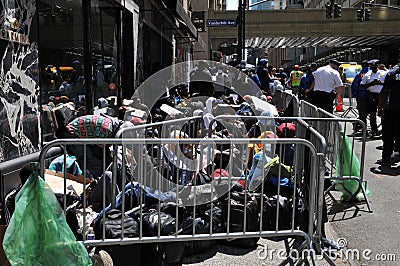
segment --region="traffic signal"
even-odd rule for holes
[[[56,15],[54,14],[52,14],[50,18],[52,24],[54,25],[56,22]]]
[[[335,3],[334,6],[334,18],[340,18],[342,15],[342,9],[341,5]]]
[[[365,9],[365,21],[370,21],[371,19],[371,9]]]
[[[357,12],[357,21],[362,22],[364,21],[364,9],[358,9]]]
[[[331,4],[329,3],[328,3],[324,6],[326,6],[326,17],[327,19],[331,19],[332,17],[332,10],[333,12],[332,8],[333,8]]]
[[[50,19],[48,15],[47,14],[43,15],[44,19],[44,21],[45,25],[49,25],[50,23]]]

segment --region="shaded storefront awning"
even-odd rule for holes
[[[178,19],[179,23],[179,29],[183,29],[187,32],[190,37],[190,38],[194,38],[199,44],[199,45],[203,51],[207,51],[207,46],[206,44],[199,34],[198,35],[197,29],[192,22],[192,21],[179,0],[164,0],[164,1],[170,9],[174,12]]]
[[[277,37],[273,38],[263,37],[258,37],[246,39],[246,48],[275,48],[298,47],[351,47],[374,46],[382,46],[387,45],[391,43],[400,41],[400,36],[366,36],[364,37],[297,37]]]

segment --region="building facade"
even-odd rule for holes
[[[0,118],[1,130],[0,163],[39,151],[46,136],[45,122],[41,116],[42,106],[52,102],[56,104],[68,98],[82,114],[91,113],[99,98],[114,97],[116,105],[126,98],[130,98],[138,86],[149,76],[161,68],[175,63],[193,59],[194,44],[199,41],[197,30],[191,21],[189,9],[191,1],[187,0],[72,0],[68,1],[56,0],[3,0],[0,7],[2,35],[0,40],[1,64]],[[207,51],[203,41],[197,50]]]

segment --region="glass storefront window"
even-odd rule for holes
[[[99,97],[108,99],[111,104],[115,104],[117,95],[120,88],[120,67],[121,59],[120,55],[121,47],[121,8],[106,1],[96,0],[92,0],[91,9],[92,41],[92,55],[91,59],[93,67],[93,80],[92,87],[93,85],[94,104],[97,105]]]
[[[134,74],[134,17],[133,10],[126,9],[115,1],[95,0],[88,2],[80,0],[65,1],[61,0],[38,0],[39,36],[39,55],[41,99],[43,113],[42,120],[44,141],[50,140],[57,125],[54,124],[54,118],[51,114],[60,104],[72,102],[78,115],[83,115],[101,107],[99,99],[104,98],[111,109],[117,105],[121,98],[133,93]],[[90,14],[83,14],[84,10],[88,10]]]
[[[83,35],[84,27],[82,12],[82,1],[41,0],[37,0],[37,8],[39,31],[39,60],[40,78],[41,98],[43,114],[42,116],[43,134],[45,141],[52,138],[55,127],[50,113],[52,109],[61,103],[73,102],[75,106],[75,110],[80,110],[83,114],[85,111],[85,80],[83,71],[84,53],[84,39]]]

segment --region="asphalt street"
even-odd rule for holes
[[[368,183],[368,187],[372,193],[370,200],[373,212],[369,214],[366,204],[362,203],[358,204],[347,204],[336,201],[330,201],[330,207],[329,212],[330,224],[338,237],[346,239],[348,249],[358,252],[359,256],[350,256],[350,263],[354,265],[400,265],[400,196],[399,192],[400,182],[400,164],[390,167],[388,166],[382,167],[374,163],[381,158],[381,150],[382,142],[381,138],[367,139],[364,173],[364,178]],[[361,146],[357,142],[358,148]]]

